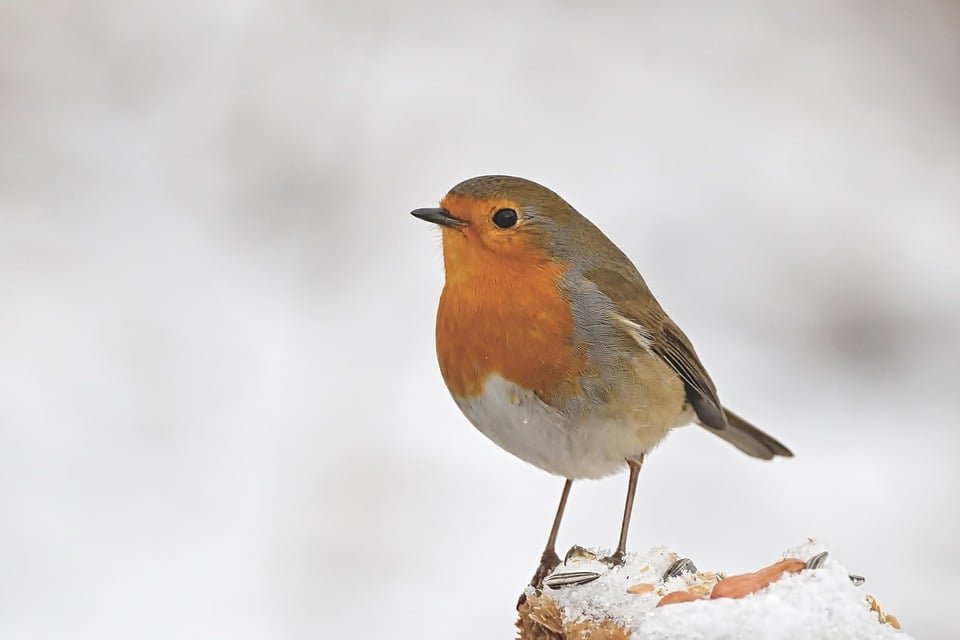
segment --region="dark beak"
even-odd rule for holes
[[[454,229],[460,229],[468,225],[466,222],[453,217],[445,209],[439,208],[421,208],[411,212],[412,215],[423,220]]]

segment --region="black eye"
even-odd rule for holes
[[[499,228],[508,228],[514,226],[518,220],[518,215],[515,210],[506,208],[508,209],[501,209],[496,212],[493,217],[493,221]]]

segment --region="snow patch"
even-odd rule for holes
[[[788,640],[812,638],[881,639],[911,640],[909,635],[880,622],[876,611],[871,611],[865,588],[853,586],[846,569],[830,556],[821,568],[785,575],[765,589],[741,599],[706,599],[656,608],[660,598],[670,592],[700,587],[709,591],[718,578],[717,572],[686,573],[661,583],[660,577],[680,556],[663,547],[656,547],[644,554],[629,554],[623,566],[611,569],[598,560],[589,558],[571,559],[557,568],[553,574],[590,570],[601,575],[597,580],[584,585],[544,590],[544,595],[554,600],[562,612],[565,621],[592,620],[611,620],[634,632],[634,637],[656,639],[712,638],[723,639],[746,638]],[[812,540],[802,545],[786,550],[780,559],[797,558],[805,561],[824,550],[823,545]],[[640,583],[653,584],[655,589],[647,593],[631,595],[627,588]]]

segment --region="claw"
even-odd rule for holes
[[[537,590],[541,589],[545,578],[560,564],[559,558],[553,549],[548,549],[543,552],[540,562],[530,582],[530,586]],[[517,606],[518,610],[527,600],[526,593],[522,593],[518,599]]]
[[[541,557],[540,563],[531,580],[530,585],[536,589],[540,589],[544,579],[547,576],[560,564],[560,560],[554,550],[550,549],[544,551]]]
[[[618,551],[613,554],[609,556],[600,559],[601,562],[612,568],[624,566],[625,562],[625,553],[621,551]]]

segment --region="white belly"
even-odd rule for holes
[[[667,424],[651,424],[638,414],[616,419],[587,416],[573,421],[544,403],[534,394],[496,375],[491,375],[487,380],[482,394],[467,398],[454,398],[461,410],[474,426],[503,449],[529,463],[550,473],[568,478],[597,478],[614,473],[624,467],[627,459],[635,459],[653,448],[673,426],[689,423],[692,413],[686,412]]]

